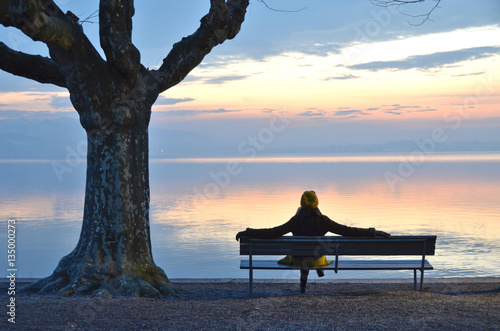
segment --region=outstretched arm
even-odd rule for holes
[[[244,231],[239,232],[236,236],[236,240],[239,240],[240,237],[245,236],[252,238],[269,239],[278,238],[292,231],[292,219],[284,224],[276,227],[271,228],[257,229],[248,228]]]
[[[388,237],[391,235],[383,231],[379,231],[374,228],[362,228],[352,227],[340,224],[328,218],[327,216],[323,215],[323,220],[326,224],[327,231],[344,236],[351,237],[370,237],[381,236]]]

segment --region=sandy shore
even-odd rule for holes
[[[16,294],[16,324],[8,323],[7,306],[9,298],[7,294],[8,282],[0,282],[2,313],[0,319],[0,329],[37,330],[43,329],[58,330],[136,330],[140,329],[159,330],[313,330],[321,329],[340,330],[500,330],[500,278],[434,279],[428,278],[423,292],[414,292],[412,280],[372,280],[350,281],[341,280],[311,281],[306,294],[299,294],[297,281],[257,280],[254,286],[254,295],[249,297],[247,279],[219,279],[171,280],[183,294],[180,298],[155,300],[118,297],[109,299],[85,297],[67,297],[40,295]],[[26,280],[18,280],[16,286],[26,285]]]

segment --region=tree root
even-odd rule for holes
[[[137,274],[128,272],[112,276],[95,273],[88,277],[88,272],[85,276],[73,277],[68,277],[68,272],[63,274],[54,272],[51,276],[44,278],[26,286],[20,288],[20,292],[46,294],[57,294],[65,296],[78,295],[87,295],[105,298],[116,296],[143,297],[149,298],[180,297],[180,292],[174,287],[160,268],[155,268],[157,269],[155,273],[148,272],[147,277],[142,277]]]

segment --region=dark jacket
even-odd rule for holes
[[[322,215],[318,208],[314,209],[301,209],[287,222],[279,226],[265,229],[254,229],[248,228],[243,235],[253,238],[269,239],[273,238],[277,238],[291,232],[294,236],[323,236],[328,232],[350,237],[376,237],[376,230],[373,228],[359,228],[342,225],[333,221],[325,215]]]

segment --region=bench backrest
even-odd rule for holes
[[[304,256],[343,255],[435,255],[435,250],[436,236],[392,236],[388,238],[383,238],[379,237],[373,238],[359,238],[335,236],[305,237],[303,236],[286,236],[275,239],[252,239],[245,237],[240,238],[240,255],[283,255]]]

